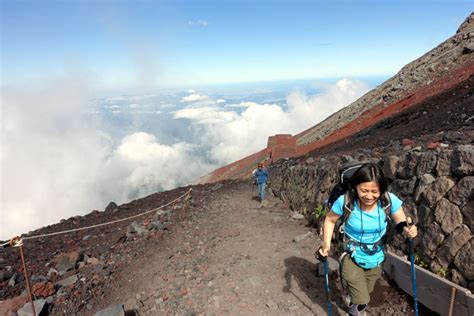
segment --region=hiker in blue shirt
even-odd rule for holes
[[[323,245],[318,251],[320,255],[324,257],[328,256],[330,250],[332,237],[337,220],[346,212],[350,214],[344,225],[344,240],[343,245],[344,253],[341,261],[342,267],[342,278],[346,282],[351,301],[348,309],[349,315],[363,315],[370,298],[370,294],[373,290],[376,281],[380,278],[382,271],[381,265],[384,260],[384,238],[387,228],[387,212],[396,225],[395,229],[410,238],[416,237],[417,229],[415,225],[407,225],[406,217],[402,206],[402,202],[396,195],[387,192],[387,183],[384,175],[379,165],[372,163],[368,163],[361,166],[350,179],[350,187],[348,192],[337,199],[332,206],[324,222]],[[352,211],[346,209],[349,205]]]
[[[259,197],[261,202],[264,200],[266,186],[269,179],[269,177],[268,172],[266,168],[264,168],[262,163],[258,163],[257,168],[254,172],[253,175],[255,179],[255,181],[258,186]]]

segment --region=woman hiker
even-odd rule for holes
[[[263,201],[265,197],[265,193],[266,185],[269,179],[269,177],[268,172],[266,168],[264,168],[262,163],[258,163],[257,165],[257,169],[253,172],[253,175],[258,186],[258,187],[260,202],[264,202]]]
[[[323,244],[318,250],[320,256],[325,257],[329,255],[331,244],[331,240],[336,222],[347,211],[350,215],[344,225],[344,239],[343,246],[346,253],[342,260],[342,277],[346,283],[351,301],[348,309],[349,315],[363,315],[370,300],[370,294],[373,290],[376,280],[381,277],[382,269],[381,265],[384,260],[383,242],[387,227],[386,210],[396,225],[395,229],[410,238],[414,238],[417,234],[417,229],[415,225],[407,225],[407,220],[402,206],[402,202],[396,195],[387,192],[387,183],[384,175],[379,165],[372,163],[368,163],[361,166],[353,175],[350,182],[350,187],[347,193],[340,196],[333,204],[324,221]]]

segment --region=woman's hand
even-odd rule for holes
[[[328,257],[330,249],[330,245],[326,245],[324,242],[323,244],[316,252],[316,257],[319,259],[324,257]]]
[[[403,230],[404,234],[409,238],[415,238],[417,235],[417,227],[414,225],[408,225],[403,228]]]

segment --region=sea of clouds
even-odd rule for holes
[[[318,92],[309,93],[299,89],[280,90],[277,97],[268,86],[264,89],[247,86],[245,90],[232,91],[232,87],[227,87],[226,91],[209,89],[187,89],[143,95],[124,95],[98,98],[86,80],[63,78],[30,88],[2,87],[0,171],[1,175],[0,192],[1,207],[0,238],[5,239],[58,221],[62,218],[89,213],[93,209],[103,210],[110,200],[120,204],[152,193],[188,184],[219,167],[266,147],[268,136],[280,133],[297,133],[316,124],[331,114],[354,101],[368,91],[367,85],[359,81],[342,79],[330,84],[318,84]]]

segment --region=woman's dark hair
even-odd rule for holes
[[[387,190],[388,185],[384,174],[379,164],[371,163],[366,163],[359,168],[354,174],[351,178],[350,182],[351,188],[351,193],[354,197],[358,198],[355,188],[358,184],[368,182],[375,182],[378,184],[381,197]]]

